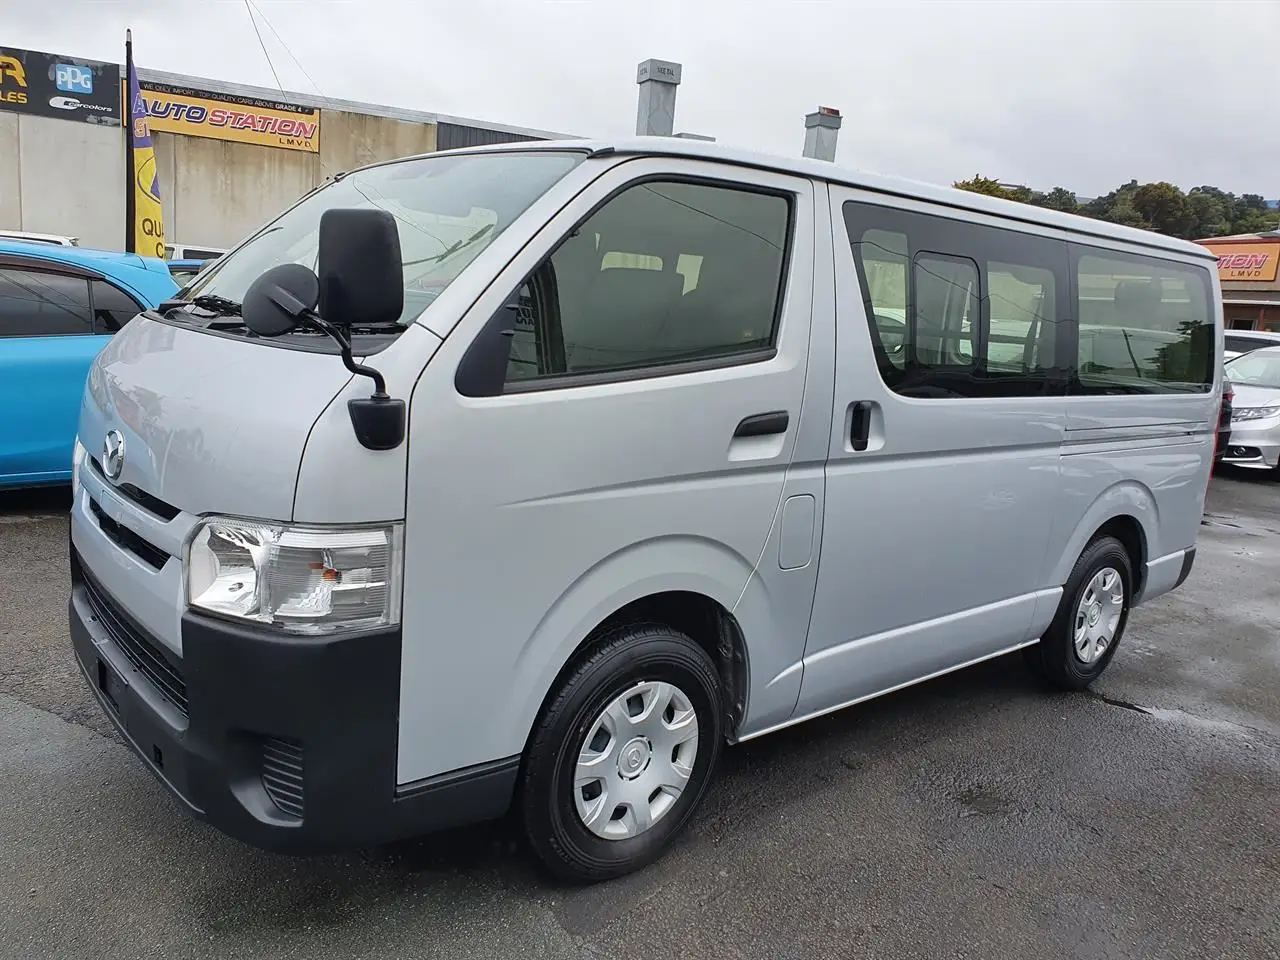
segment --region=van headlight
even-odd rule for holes
[[[188,604],[195,609],[222,616],[272,625],[290,633],[314,635],[395,625],[400,623],[403,527],[399,524],[374,527],[315,527],[267,523],[212,516],[201,521],[188,543],[184,564]]]

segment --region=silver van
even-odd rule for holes
[[[436,154],[362,168],[309,195],[205,271],[187,291],[124,327],[92,366],[80,418],[71,531],[70,633],[87,683],[138,755],[194,815],[255,846],[299,853],[372,844],[516,812],[534,852],[559,876],[588,881],[618,876],[655,859],[689,821],[711,780],[722,748],[1019,648],[1051,687],[1083,689],[1109,665],[1134,606],[1177,587],[1192,569],[1221,398],[1222,315],[1213,254],[1192,243],[980,196],[678,139],[520,144]]]

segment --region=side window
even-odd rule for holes
[[[789,224],[789,202],[784,196],[710,184],[657,181],[631,186],[605,204],[580,225],[534,273],[519,293],[507,370],[508,383],[542,377],[645,368],[691,360],[746,357],[773,346],[781,294]]]
[[[0,266],[0,338],[70,335],[87,335],[92,333],[88,280],[51,272]]]
[[[915,360],[917,364],[932,367],[956,367],[971,370],[976,368],[977,342],[976,334],[979,324],[979,272],[976,264],[969,259],[922,252],[915,260],[914,275],[915,294],[914,315]]]
[[[908,341],[907,306],[908,286],[908,248],[906,234],[870,228],[863,234],[859,247],[866,278],[866,298],[869,303],[869,319],[874,327],[873,340],[882,351],[880,362],[901,371],[906,368]]]
[[[1079,334],[1074,392],[1090,394],[1126,392],[1154,393],[1173,392],[1205,392],[1212,386],[1214,334],[1207,272],[1198,268],[1147,258],[1079,248],[1075,249]]]
[[[949,398],[1061,394],[1065,381],[1056,364],[1059,321],[1066,313],[1068,249],[1065,243],[1040,236],[887,207],[849,202],[843,209],[878,367],[886,384],[897,393],[924,398]]]
[[[116,332],[143,308],[133,298],[106,281],[94,279],[91,283],[95,333],[108,334]]]

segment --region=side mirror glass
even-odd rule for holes
[[[305,265],[292,263],[279,265],[266,271],[253,282],[246,292],[241,307],[242,320],[249,329],[260,336],[269,337],[280,336],[297,328],[308,313],[314,310],[319,296],[319,283],[315,274]]]
[[[334,326],[348,330],[354,326],[384,326],[398,323],[404,308],[403,264],[397,225],[393,214],[381,209],[331,209],[321,215],[319,230],[318,269],[320,317]]]

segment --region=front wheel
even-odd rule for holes
[[[521,784],[521,806],[527,839],[536,854],[556,875],[572,881],[595,882],[627,874],[656,859],[685,826],[708,787],[723,741],[722,700],[716,665],[702,648],[682,633],[656,623],[618,627],[603,638],[595,650],[562,681],[539,720],[526,753]]]
[[[1133,578],[1130,558],[1124,546],[1113,537],[1103,536],[1092,542],[1078,560],[1067,582],[1055,617],[1039,643],[1027,650],[1028,660],[1044,680],[1054,687],[1065,690],[1086,689],[1108,666],[1122,637],[1129,613]]]

